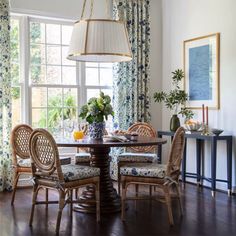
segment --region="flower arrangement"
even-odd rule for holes
[[[188,94],[183,90],[181,90],[179,84],[184,77],[184,73],[182,69],[178,69],[173,72],[172,73],[172,83],[174,87],[175,88],[168,93],[164,92],[163,91],[154,93],[154,98],[155,102],[164,102],[165,106],[171,110],[173,110],[175,115],[180,114],[186,118],[186,120],[187,120],[191,119],[194,115],[194,113],[189,109],[185,107],[185,103],[188,99]]]
[[[87,104],[81,107],[80,113],[79,115],[82,119],[86,119],[86,120],[89,124],[96,123],[101,123],[108,119],[109,114],[110,115],[114,116],[114,112],[112,107],[111,104],[111,99],[109,95],[106,95],[102,92],[100,92],[100,94],[98,98],[94,97],[90,98]]]

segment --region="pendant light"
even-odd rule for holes
[[[106,0],[107,10],[107,19],[92,19],[93,12],[94,0],[91,0],[90,9],[90,15],[88,19],[84,19],[84,13],[86,5],[86,0],[84,0],[81,18],[79,21],[75,22],[72,34],[69,50],[68,56],[67,58],[71,60],[89,62],[117,62],[128,61],[132,60],[132,55],[130,47],[126,25],[123,21],[118,20],[114,20],[109,17],[108,4]]]

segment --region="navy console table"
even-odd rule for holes
[[[192,178],[197,178],[197,184],[200,185],[202,180],[209,181],[211,184],[212,196],[215,196],[216,185],[216,181],[223,182],[227,183],[228,187],[228,194],[231,195],[232,183],[232,135],[218,135],[220,136],[212,135],[203,135],[199,132],[193,132],[190,134],[186,133],[185,136],[186,139],[184,153],[182,163],[182,172],[181,170],[182,181],[185,182],[187,177]],[[227,165],[227,180],[216,179],[216,173],[217,151],[217,141],[226,141]],[[196,164],[197,168],[196,173],[190,173],[186,172],[186,164],[187,156],[186,158],[187,142],[188,138],[196,139]],[[211,148],[211,177],[209,178],[203,175],[201,169],[202,154],[202,150],[205,141],[210,142]],[[167,131],[158,131],[158,137],[162,138],[162,136],[171,136],[172,139],[175,132]],[[158,148],[158,153],[160,164],[162,159],[162,148],[160,145]]]

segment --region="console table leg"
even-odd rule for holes
[[[212,197],[216,196],[215,195],[216,185],[216,158],[217,152],[216,154],[217,147],[217,143],[215,137],[212,138],[211,147],[211,177],[212,193]]]
[[[162,164],[162,145],[158,145],[158,163],[161,164]],[[158,138],[163,138],[161,137],[163,136],[158,134]]]
[[[228,193],[229,197],[231,195],[232,183],[232,137],[230,138],[226,141],[227,143],[227,175],[228,189]]]
[[[201,144],[201,140],[197,139],[196,142],[196,160],[197,164],[196,162],[197,166],[197,186],[199,187],[201,183],[201,146],[202,148]]]
[[[185,144],[183,156],[182,163],[182,168],[181,175],[182,181],[185,185],[186,179],[186,162],[187,148],[187,140],[185,137]]]

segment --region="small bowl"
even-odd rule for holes
[[[211,132],[217,136],[219,136],[224,130],[213,128],[212,127]]]
[[[200,122],[195,122],[197,123],[188,124],[184,124],[184,128],[188,131],[201,131],[202,125]]]

